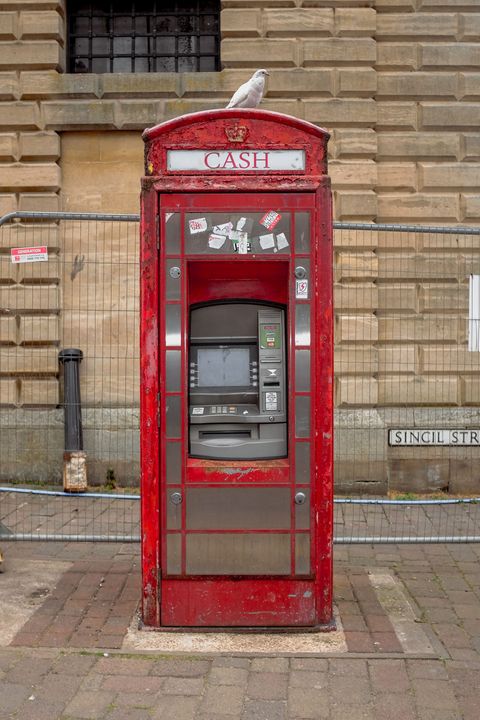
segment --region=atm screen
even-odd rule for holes
[[[250,358],[251,354],[250,347],[246,346],[240,347],[236,346],[204,347],[198,347],[197,352],[198,374],[198,388],[213,387],[250,387]]]

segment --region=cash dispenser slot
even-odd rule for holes
[[[285,314],[283,308],[250,302],[213,303],[192,308],[190,316],[189,379],[189,451],[191,457],[238,460],[287,457]]]

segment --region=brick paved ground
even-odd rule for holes
[[[0,649],[0,720],[145,720],[284,720],[318,718],[333,720],[478,720],[480,676],[480,545],[375,546],[343,546],[336,549],[336,600],[346,632],[349,652],[339,657],[268,657],[145,655],[98,650],[104,640],[113,648],[118,643],[135,603],[138,584],[137,546],[23,543],[11,543],[3,547],[8,563],[21,562],[21,557],[70,560],[73,564],[57,585],[58,595],[52,593],[13,640],[14,644]],[[421,625],[439,641],[439,655],[429,659],[404,654],[389,619],[368,582],[367,568],[384,568],[398,577],[418,607]],[[27,631],[30,622],[47,617],[51,618],[45,628]],[[378,639],[392,642],[379,650]],[[87,649],[80,650],[82,638]]]

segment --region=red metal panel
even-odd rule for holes
[[[311,626],[317,624],[315,606],[312,602],[314,595],[314,583],[310,580],[275,579],[269,578],[250,578],[246,579],[201,577],[182,580],[165,579],[162,584],[162,624],[166,626],[189,627],[195,626],[214,627],[252,627]]]
[[[159,625],[159,595],[158,578],[160,554],[159,550],[160,536],[159,516],[158,457],[159,432],[158,423],[158,353],[159,347],[158,324],[158,266],[157,243],[157,194],[152,190],[146,190],[142,195],[140,275],[141,279],[140,358],[140,408],[141,412],[140,433],[141,473],[141,516],[142,538],[142,615],[146,625]]]

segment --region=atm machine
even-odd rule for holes
[[[189,387],[189,452],[192,457],[222,460],[253,460],[280,458],[287,457],[287,422],[285,312],[282,308],[245,302],[241,303],[234,302],[193,307],[190,312]]]

